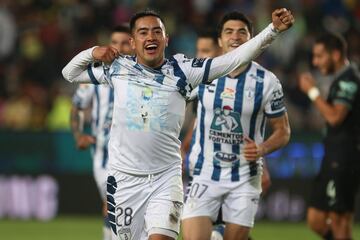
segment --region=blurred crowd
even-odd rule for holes
[[[180,52],[194,58],[197,33],[202,28],[216,27],[217,22],[224,12],[238,10],[248,15],[253,21],[256,33],[270,23],[272,10],[278,7],[286,7],[294,12],[296,19],[295,27],[281,36],[257,61],[275,73],[283,84],[292,128],[301,131],[302,129],[319,130],[323,124],[316,112],[312,109],[309,100],[297,89],[297,74],[302,71],[312,71],[311,62],[311,46],[314,39],[319,33],[326,31],[334,31],[344,35],[349,45],[349,58],[356,64],[360,64],[360,2],[356,0],[289,0],[283,1],[273,0],[151,0],[18,0],[1,0],[0,8],[0,129],[29,130],[60,130],[69,129],[69,116],[71,105],[71,98],[75,86],[67,83],[62,79],[61,70],[68,61],[78,52],[89,47],[107,43],[110,29],[117,25],[126,23],[135,12],[148,8],[156,10],[163,16],[170,39],[167,56]],[[325,95],[330,82],[328,78],[318,76],[320,87]]]

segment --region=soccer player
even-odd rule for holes
[[[290,131],[287,114],[283,101],[283,94],[280,82],[275,75],[255,62],[250,62],[233,70],[226,76],[221,77],[208,85],[201,84],[198,89],[199,103],[195,141],[190,154],[190,161],[195,161],[193,182],[185,203],[183,218],[183,235],[185,240],[193,240],[210,239],[212,224],[216,219],[221,206],[222,216],[226,224],[224,238],[229,240],[234,239],[248,239],[250,229],[253,225],[261,191],[262,157],[284,146],[289,141]],[[236,48],[249,42],[252,35],[252,24],[246,16],[238,12],[232,12],[225,15],[220,22],[218,29],[219,37],[219,44],[225,54],[233,53]],[[272,129],[272,134],[264,141],[265,124],[267,119]]]
[[[313,188],[311,193],[307,215],[308,224],[311,229],[325,239],[352,239],[352,225],[354,213],[355,196],[359,183],[360,162],[359,159],[360,151],[359,147],[360,125],[360,79],[358,71],[352,66],[347,58],[347,46],[345,40],[340,36],[328,33],[319,37],[315,42],[313,49],[313,55],[312,64],[324,75],[333,75],[334,79],[330,87],[328,96],[325,98],[321,96],[313,77],[310,73],[303,73],[299,79],[299,85],[301,90],[306,93],[322,116],[326,122],[326,134],[324,140],[325,153],[320,170],[314,181]]]
[[[107,147],[111,123],[114,97],[113,90],[107,85],[103,85],[81,84],[78,88],[73,98],[73,104],[71,112],[71,126],[77,148],[83,150],[92,146],[93,171],[94,177],[102,199],[104,201],[103,210],[104,221],[103,234],[103,240],[111,240],[111,234],[110,225],[107,217],[106,200],[106,187],[107,173],[108,151]],[[121,54],[132,55],[132,50],[130,46],[130,28],[123,26],[117,26],[112,31],[110,39],[110,46],[116,48]],[[87,134],[83,132],[83,123],[82,118],[84,109],[91,107],[92,107],[92,131],[91,135]],[[88,78],[93,81],[97,81],[104,76],[101,64],[96,63],[93,68],[90,64],[88,67]]]
[[[108,213],[114,239],[132,239],[169,240],[177,238],[179,230],[180,218],[183,202],[183,195],[181,173],[181,162],[179,134],[183,120],[185,109],[185,100],[189,97],[191,90],[201,83],[209,83],[213,80],[230,72],[237,67],[245,65],[255,57],[271,43],[279,33],[289,28],[295,20],[292,15],[287,9],[278,9],[273,12],[272,16],[273,22],[259,34],[250,41],[228,54],[211,59],[189,59],[180,53],[168,59],[164,58],[164,51],[168,41],[163,21],[159,15],[151,11],[145,11],[135,14],[130,21],[130,29],[133,37],[131,44],[136,53],[135,57],[121,56],[116,49],[109,47],[93,47],[78,54],[63,68],[63,75],[69,82],[89,82],[85,69],[89,62],[100,61],[107,63],[112,63],[110,68],[104,66],[107,76],[105,80],[98,83],[110,84],[114,89],[114,107],[109,146],[109,174],[107,186]]]

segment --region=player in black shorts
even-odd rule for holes
[[[326,134],[324,140],[325,153],[319,174],[316,176],[310,198],[307,219],[310,228],[325,239],[330,239],[347,240],[352,238],[352,226],[356,192],[358,188],[360,170],[359,128],[360,130],[360,78],[356,68],[349,63],[346,54],[346,41],[340,36],[328,33],[318,38],[313,47],[313,65],[320,70],[321,74],[326,75],[334,74],[334,80],[331,85],[327,99],[323,98],[320,94],[318,88],[315,86],[313,77],[308,73],[303,73],[299,79],[299,85],[301,90],[312,100],[315,107],[319,111],[326,122]]]

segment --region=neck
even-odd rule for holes
[[[232,78],[233,78],[239,75],[246,70],[248,66],[250,63],[247,64],[236,69],[229,74],[228,75]]]
[[[147,61],[143,59],[137,58],[137,62],[142,65],[147,67],[155,69],[158,68],[164,63],[165,59],[166,58],[161,58],[160,60],[156,61]]]

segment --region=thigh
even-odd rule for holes
[[[217,182],[216,183],[209,180],[203,179],[199,176],[194,176],[190,189],[187,194],[182,219],[185,219],[197,217],[208,217],[214,222],[216,221],[220,207],[222,203],[222,197],[226,191],[226,187],[221,185],[221,183]]]
[[[191,217],[193,218],[189,218],[182,220],[182,225],[183,239],[186,240],[209,240],[211,236],[213,225],[211,219],[208,217]]]
[[[237,224],[230,223],[226,223],[226,225],[224,235],[224,240],[248,240],[249,233],[251,228],[250,227],[242,226],[241,226]]]
[[[118,171],[110,171],[107,184],[107,204],[109,221],[112,231],[113,239],[123,239],[136,240],[140,239],[143,234],[145,224],[144,217],[146,207],[150,197],[149,190],[149,185],[147,177],[137,177],[125,174]]]
[[[227,223],[231,223],[250,228],[253,227],[254,223],[255,216],[257,211],[260,197],[261,189],[255,187],[251,184],[252,180],[248,182],[240,183],[224,198],[224,202],[222,206],[223,216],[223,220]],[[260,175],[255,177],[260,181]]]
[[[183,207],[183,187],[182,185],[181,170],[176,169],[171,169],[165,173],[155,177],[151,187],[152,190],[151,197],[148,203],[145,214],[145,222],[147,237],[150,236],[155,237],[155,235],[161,235],[170,237],[176,239],[179,233],[181,215]]]

